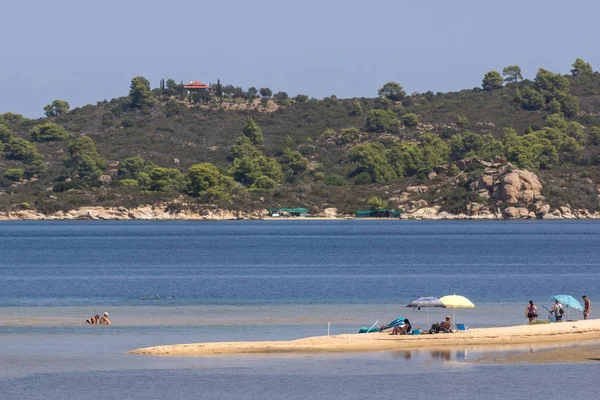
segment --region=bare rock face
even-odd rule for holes
[[[528,206],[534,203],[539,195],[541,196],[542,185],[536,175],[529,171],[521,170],[514,170],[500,176],[494,181],[492,198],[510,204],[522,204]]]
[[[325,215],[327,217],[335,217],[338,213],[338,209],[336,208],[330,207],[332,208],[325,208],[323,211],[323,215]]]

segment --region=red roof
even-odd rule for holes
[[[211,89],[211,88],[203,83],[196,81],[184,86],[184,89]]]

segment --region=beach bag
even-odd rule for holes
[[[563,316],[564,314],[564,308],[561,306],[559,306],[558,312],[560,316]]]

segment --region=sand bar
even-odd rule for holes
[[[136,349],[128,353],[133,354],[162,355],[179,356],[203,356],[249,354],[349,352],[391,351],[396,350],[477,346],[501,346],[523,344],[572,342],[600,340],[600,319],[584,321],[569,321],[558,323],[475,329],[470,329],[465,332],[446,334],[398,336],[385,333],[352,334],[312,337],[289,341],[227,342],[214,342],[168,345]]]

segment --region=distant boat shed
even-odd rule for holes
[[[399,218],[402,213],[401,211],[383,208],[381,209],[357,210],[355,214],[356,218]]]
[[[269,216],[274,217],[286,216],[301,217],[305,217],[309,215],[309,210],[305,208],[268,208]]]

